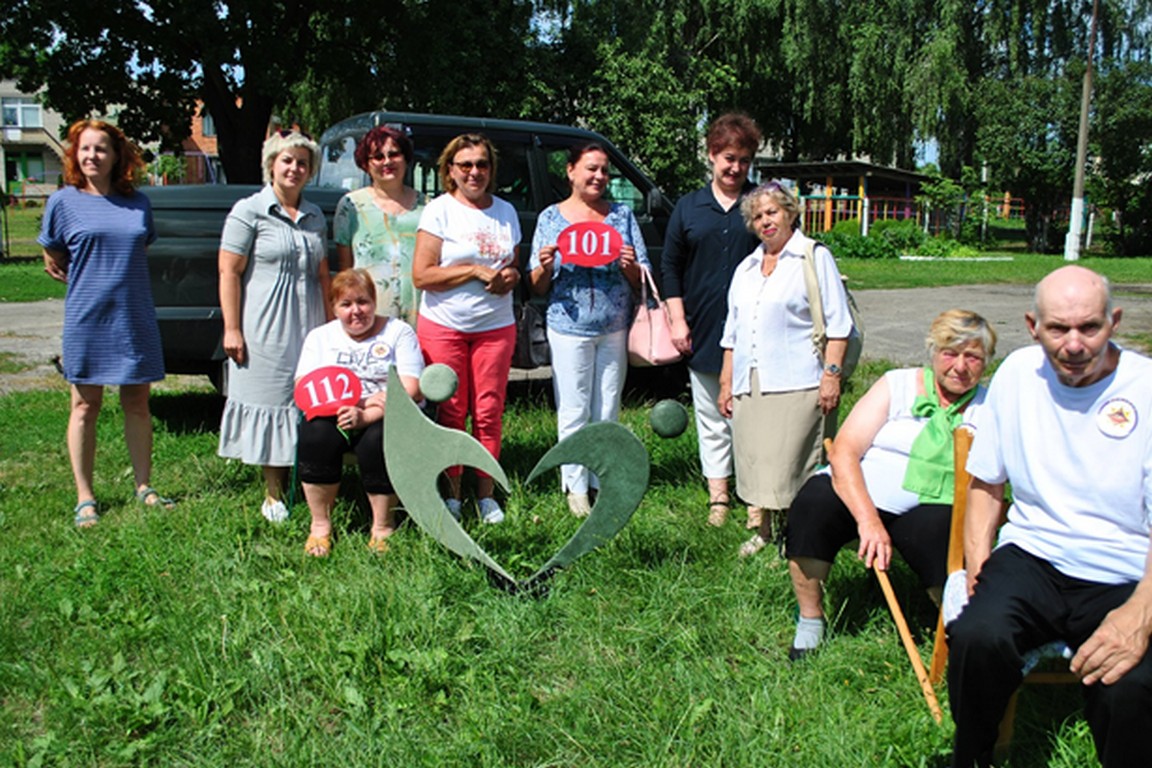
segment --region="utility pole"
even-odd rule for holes
[[[1067,262],[1079,260],[1081,247],[1080,243],[1084,211],[1084,193],[1089,115],[1092,86],[1092,65],[1094,54],[1098,7],[1098,0],[1093,0],[1093,5],[1082,95],[1073,192],[1068,232],[1066,236],[1064,257]]]

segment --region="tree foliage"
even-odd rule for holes
[[[0,75],[16,77],[29,92],[44,85],[47,104],[70,117],[111,110],[134,139],[176,145],[186,133],[195,98],[203,99],[219,130],[221,159],[231,181],[258,179],[258,149],[273,115],[314,132],[350,114],[376,108],[536,119],[583,125],[603,132],[637,160],[674,196],[702,182],[702,128],[721,111],[740,108],[764,128],[767,152],[785,161],[862,157],[912,170],[920,145],[935,143],[943,175],[958,179],[965,168],[988,167],[991,185],[1027,199],[1029,236],[1036,248],[1053,247],[1052,210],[1062,204],[1071,183],[1080,77],[1084,70],[1092,2],[1085,0],[729,0],[390,0],[377,4],[332,0],[113,0],[87,5],[51,0],[12,0],[0,23]],[[1152,49],[1152,0],[1100,0],[1097,51],[1101,77],[1093,125],[1092,190],[1121,214],[1121,227],[1145,229],[1150,218],[1132,181],[1148,171],[1146,93]]]

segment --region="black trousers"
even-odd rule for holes
[[[297,452],[298,471],[301,482],[313,484],[334,484],[340,482],[343,466],[343,455],[350,450],[355,451],[364,489],[369,494],[392,494],[394,490],[386,469],[383,452],[383,420],[376,421],[364,429],[348,433],[349,440],[337,429],[335,417],[317,417],[299,424]]]
[[[788,513],[785,551],[788,558],[805,557],[832,563],[841,547],[859,537],[855,519],[833,488],[830,475],[817,473],[807,480],[793,501]],[[951,509],[950,505],[922,504],[900,515],[878,510],[880,518],[896,549],[915,572],[925,587],[942,587],[946,579],[946,565],[950,531]]]
[[[1066,576],[1044,561],[1011,544],[994,551],[981,570],[973,596],[960,617],[949,625],[949,692],[952,715],[956,724],[953,766],[967,768],[990,765],[999,725],[1010,698],[1022,680],[1022,653],[1059,639],[1076,649],[1092,635],[1109,611],[1124,603],[1134,591],[1135,583],[1116,585],[1095,583]],[[1099,683],[1083,687],[1086,719],[1092,732],[1099,759],[1105,768],[1126,768],[1151,764],[1147,738],[1152,732],[1152,653],[1146,653],[1142,661],[1112,686]]]

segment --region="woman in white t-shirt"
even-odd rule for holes
[[[326,366],[340,366],[352,370],[361,381],[362,395],[358,403],[341,407],[335,416],[317,416],[299,424],[296,462],[311,516],[311,528],[304,550],[309,556],[326,557],[331,550],[331,511],[338,491],[345,452],[355,451],[363,485],[372,510],[372,527],[368,548],[381,553],[387,550],[387,538],[395,531],[393,508],[397,500],[385,464],[383,449],[383,426],[386,413],[386,387],[390,367],[394,365],[409,396],[419,399],[419,379],[425,364],[413,329],[401,320],[376,315],[376,287],[372,275],[362,268],[341,272],[331,281],[331,303],[337,319],[310,331],[305,339],[296,370],[296,381],[313,371]]]
[[[933,320],[927,339],[931,362],[925,367],[890,370],[869,389],[848,415],[829,452],[830,468],[810,477],[794,499],[788,513],[786,549],[793,586],[799,606],[799,621],[789,658],[798,659],[821,643],[824,631],[823,589],[838,551],[851,540],[859,539],[858,556],[867,568],[887,569],[895,546],[938,603],[945,579],[954,484],[953,431],[962,423],[969,422],[985,396],[979,381],[995,351],[996,334],[984,318],[968,310],[950,309]]]
[[[512,291],[519,281],[518,250],[521,235],[517,213],[509,203],[493,195],[496,177],[496,153],[491,141],[479,134],[463,134],[449,142],[439,157],[439,176],[445,193],[427,204],[419,222],[413,266],[413,283],[422,293],[417,329],[420,344],[429,362],[446,364],[455,371],[459,383],[455,394],[439,406],[439,421],[445,427],[462,430],[470,413],[474,437],[499,460],[506,389],[515,342]],[[505,514],[493,497],[494,483],[491,477],[477,470],[477,494],[480,517],[486,523],[502,523]],[[445,502],[453,517],[460,518],[462,466],[447,469],[450,493]]]

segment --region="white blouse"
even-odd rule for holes
[[[761,273],[763,246],[758,247],[737,266],[728,290],[728,311],[720,346],[733,351],[732,395],[748,394],[750,390],[750,371],[757,368],[761,393],[796,391],[819,386],[822,369],[812,338],[813,327],[804,275],[804,252],[811,239],[796,230],[786,244],[772,273],[765,278]],[[847,338],[852,327],[846,292],[831,252],[821,245],[817,245],[814,260],[822,297],[827,338]]]

